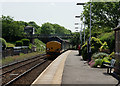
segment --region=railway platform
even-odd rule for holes
[[[78,55],[78,51],[73,50],[70,50],[66,51],[66,52],[62,54],[51,63],[38,77],[32,84],[34,86],[34,84],[60,84],[58,85],[63,84],[61,85],[67,84],[72,85],[70,84],[79,85],[84,84],[89,85],[91,84],[95,86],[99,84],[104,85],[102,84],[109,86],[113,85],[114,86],[119,82],[115,79],[115,78],[110,75],[109,76],[106,72],[106,68],[92,68],[88,65],[86,61],[83,61],[81,56]]]

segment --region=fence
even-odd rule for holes
[[[21,53],[25,53],[23,54],[29,53],[34,51],[26,47],[13,47],[15,48],[11,47],[10,48],[6,48],[8,49],[2,51],[2,58],[4,58],[8,56],[19,55]]]

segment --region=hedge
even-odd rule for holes
[[[16,41],[16,45],[14,46],[23,46],[23,42],[21,41]]]
[[[4,38],[0,38],[0,43],[2,43],[2,50],[5,50],[7,46],[6,40]]]
[[[23,42],[23,46],[29,46],[30,42],[30,40],[28,39],[22,39],[21,41]]]

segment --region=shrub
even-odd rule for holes
[[[108,44],[107,46],[107,42],[104,42],[100,48],[100,50],[103,49],[109,49]]]
[[[29,49],[32,49],[33,44],[31,42],[29,45]]]
[[[23,46],[23,42],[21,41],[16,41],[16,45],[14,46]]]
[[[88,58],[87,47],[84,47],[82,50],[82,54],[81,52],[83,59],[84,60],[88,60]]]
[[[93,37],[91,39],[91,52],[92,50],[91,54],[92,54],[99,51],[100,46],[101,48],[102,42],[101,43],[100,39]],[[82,55],[84,60],[86,60],[90,57],[88,57],[87,48],[87,41],[82,47]]]
[[[45,45],[43,42],[38,39],[34,39],[34,43],[37,48],[37,51],[41,51],[40,50],[44,48],[42,46],[46,46]],[[46,49],[44,49],[44,50],[45,50]]]
[[[5,40],[6,39],[0,38],[0,43],[2,43],[2,50],[5,50],[7,46],[7,44]]]
[[[108,54],[107,53],[99,52],[100,53],[95,53],[92,55],[92,59],[99,59],[100,58],[101,59],[105,57],[108,57]]]
[[[103,60],[103,62],[108,63],[110,63],[110,57],[104,57]]]
[[[102,43],[100,40],[100,39],[93,37],[91,39],[91,47],[94,46],[94,50],[98,52],[99,48],[101,47]]]
[[[113,32],[105,33],[101,34],[99,37],[102,42],[106,41],[110,50],[110,53],[114,51],[115,47],[115,38],[114,33],[115,35],[114,30]]]
[[[112,58],[110,59],[114,58],[115,52],[112,52],[108,57]]]
[[[21,41],[23,42],[23,46],[29,46],[30,40],[28,39],[22,39]]]
[[[96,67],[99,66],[101,67],[102,66],[103,60],[101,59],[96,59],[95,62],[94,66]]]

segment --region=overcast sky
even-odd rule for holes
[[[40,26],[44,23],[49,22],[55,24],[55,23],[65,27],[66,28],[72,31],[73,32],[75,32],[75,27],[74,23],[79,22],[80,22],[80,20],[75,18],[75,15],[80,15],[83,10],[82,6],[78,6],[75,4],[79,1],[77,0],[38,0],[40,1],[36,0],[23,0],[25,1],[21,0],[9,0],[9,3],[8,0],[3,0],[5,1],[2,1],[0,6],[2,11],[2,15],[14,17],[14,20],[19,21],[26,21],[24,22],[34,21]],[[88,0],[78,0],[81,2],[86,2],[90,0]],[[2,4],[2,8],[1,6]]]

